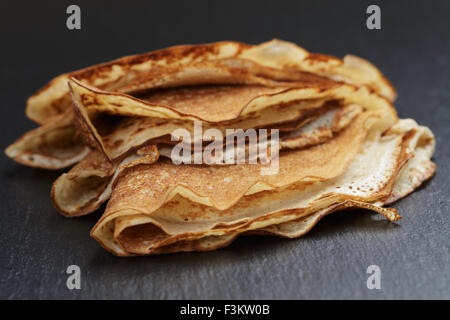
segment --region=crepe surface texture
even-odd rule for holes
[[[434,174],[436,167],[431,160],[436,144],[432,131],[410,119],[399,119],[393,104],[397,94],[393,86],[374,65],[364,59],[349,55],[341,59],[327,55],[311,53],[289,42],[274,40],[257,45],[249,45],[231,41],[200,45],[183,45],[119,59],[58,76],[27,100],[26,115],[41,126],[24,135],[5,150],[6,154],[20,164],[47,169],[72,168],[56,180],[50,192],[55,209],[69,218],[91,213],[107,202],[102,216],[90,233],[106,250],[120,256],[146,255],[186,251],[207,251],[225,246],[241,235],[263,234],[293,238],[306,234],[323,216],[338,210],[357,208],[373,211],[394,222],[401,218],[396,210],[385,206],[409,194]],[[263,163],[261,153],[253,154],[251,138],[241,150],[248,158],[249,162],[229,163],[228,143],[213,140],[195,140],[199,122],[204,132],[213,131],[225,140],[231,136],[229,130],[265,130],[268,134],[269,160],[277,161],[278,171],[274,174],[261,174],[271,165]],[[172,154],[179,144],[201,149],[203,164],[176,163]],[[206,154],[211,141],[227,150]],[[191,138],[180,141],[176,137],[177,130],[184,130]],[[185,159],[196,160],[196,153],[191,153]]]

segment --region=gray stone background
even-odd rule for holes
[[[133,1],[121,2],[101,1],[78,1],[82,11],[82,30],[70,31],[66,29],[66,8],[71,1],[2,1],[0,7],[1,71],[0,75],[1,123],[0,147],[3,149],[25,131],[36,126],[24,116],[25,99],[57,74],[130,54],[148,51],[176,44],[234,40],[256,43],[275,38],[292,41],[312,51],[342,56],[347,53],[359,55],[373,61],[397,87],[399,95],[396,106],[401,117],[410,117],[431,128],[437,137],[437,151],[434,158],[438,168],[436,176],[417,191],[394,205],[404,217],[398,224],[392,224],[370,213],[359,211],[336,213],[324,219],[305,237],[293,240],[264,237],[248,237],[239,239],[227,248],[207,253],[187,253],[150,257],[118,258],[106,252],[88,234],[100,215],[102,210],[85,218],[67,219],[56,213],[48,197],[51,184],[61,172],[47,172],[18,165],[4,156],[0,156],[0,299],[75,299],[118,298],[161,299],[169,298],[268,299],[363,299],[450,298],[449,211],[450,95],[450,1],[376,1],[382,12],[382,30],[368,31],[365,24],[368,1]],[[66,287],[66,267],[71,264],[80,265],[82,272],[82,289],[70,291]],[[380,265],[382,275],[382,290],[366,289],[366,267],[372,264]]]

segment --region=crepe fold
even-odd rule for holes
[[[175,129],[184,128],[193,135],[194,121],[199,120],[205,122],[204,129],[214,128],[220,130],[225,135],[225,129],[243,129],[267,127],[279,127],[287,122],[304,121],[306,114],[330,101],[340,101],[343,105],[356,104],[368,110],[382,110],[380,116],[392,119],[396,117],[395,110],[389,102],[375,94],[370,92],[367,88],[319,80],[312,82],[297,82],[275,87],[257,86],[219,86],[176,89],[151,94],[141,99],[122,94],[99,91],[91,87],[85,86],[73,79],[70,83],[76,116],[76,120],[81,132],[89,144],[102,152],[108,159],[113,160],[121,157],[131,150],[151,142],[155,139],[169,136]],[[114,126],[113,119],[104,119],[109,114],[114,116]],[[390,123],[389,119],[382,123]],[[101,126],[106,122],[108,126]]]
[[[275,128],[281,131],[279,149],[305,148],[325,142],[348,125],[358,114],[370,111],[376,112],[381,119],[378,130],[384,130],[397,121],[395,110],[389,102],[370,91],[366,88],[319,79],[314,82],[297,82],[274,87],[246,85],[219,85],[176,88],[147,93],[139,98],[117,93],[105,92],[82,84],[73,78],[70,83],[74,104],[76,122],[85,141],[89,144],[108,161],[114,164],[113,169],[106,174],[93,171],[83,174],[84,179],[72,178],[80,175],[80,168],[89,167],[92,157],[86,158],[81,164],[56,181],[52,190],[52,198],[56,208],[66,216],[77,216],[91,212],[107,199],[111,191],[108,186],[119,163],[125,159],[138,157],[136,150],[143,150],[146,146],[157,145],[159,154],[166,157],[171,157],[171,132],[182,127],[193,134],[195,121],[202,121],[204,131],[213,128],[219,130],[226,137],[226,129]],[[221,158],[209,161],[205,159],[207,163],[218,163],[228,156],[224,153]],[[67,179],[71,175],[71,187],[67,188]],[[76,183],[82,183],[84,187],[75,187]],[[104,182],[99,186],[96,182],[100,180]]]
[[[213,128],[218,130],[226,137],[226,129],[275,128],[281,130],[279,149],[305,148],[325,142],[349,124],[357,114],[369,111],[375,111],[381,119],[378,130],[384,130],[397,121],[396,113],[391,103],[367,88],[332,81],[322,78],[308,78],[303,82],[299,76],[296,81],[267,85],[211,85],[193,86],[152,91],[133,96],[120,93],[108,92],[83,84],[74,78],[70,80],[70,87],[77,126],[85,141],[113,165],[113,169],[106,174],[92,171],[82,174],[83,179],[73,178],[80,175],[80,168],[89,167],[92,157],[86,158],[81,165],[76,167],[56,181],[52,190],[52,198],[56,208],[66,216],[75,216],[87,214],[97,208],[99,204],[107,200],[111,190],[108,186],[120,162],[129,157],[135,158],[137,149],[142,149],[148,146],[157,145],[159,154],[166,157],[171,157],[172,132],[183,127],[193,135],[195,121],[202,121],[204,131]],[[68,176],[72,177],[70,189],[67,183]],[[218,163],[216,159],[205,163]],[[82,183],[84,187],[76,187],[77,183]],[[99,179],[103,182],[98,186]]]
[[[293,238],[305,233],[324,215],[342,208],[359,207],[379,212],[394,222],[400,218],[395,210],[381,207],[390,200],[393,190],[396,198],[401,197],[433,174],[435,168],[430,159],[434,149],[434,137],[427,128],[419,126],[412,120],[401,120],[386,132],[378,131],[380,119],[375,113],[364,113],[334,138],[318,146],[280,153],[279,174],[272,176],[260,176],[256,166],[246,165],[222,167],[192,166],[176,166],[169,162],[161,161],[152,165],[137,165],[124,170],[118,178],[106,211],[90,234],[106,249],[118,255],[152,254],[196,250],[210,250],[226,245],[239,235],[249,233],[269,233]]]
[[[27,166],[36,167],[53,170],[61,169],[73,165],[82,159],[89,153],[90,149],[84,144],[73,123],[74,119],[72,111],[68,110],[65,114],[55,116],[53,120],[36,129],[26,133],[19,139],[5,150],[5,154],[17,162]]]
[[[64,215],[70,217],[84,215],[96,210],[100,205],[108,199],[111,192],[111,187],[120,170],[126,165],[128,167],[143,163],[150,164],[158,160],[160,156],[171,158],[172,146],[164,143],[159,143],[155,145],[149,145],[141,148],[121,160],[109,161],[101,152],[94,150],[67,173],[60,176],[53,184],[51,196],[55,208]],[[339,108],[335,107],[328,109],[299,128],[282,135],[278,145],[278,149],[304,148],[321,143],[331,138],[342,129],[349,125],[358,114],[363,112],[359,106],[351,105],[347,107]],[[248,153],[245,159],[250,159]],[[221,159],[226,158],[226,153]],[[267,149],[271,150],[270,144]]]
[[[396,97],[395,89],[376,67],[364,59],[349,55],[341,59],[332,56],[311,53],[291,43],[274,40],[256,45],[228,41],[199,45],[184,45],[127,57],[58,76],[27,100],[26,115],[41,126],[25,134],[5,150],[7,155],[21,164],[48,169],[72,168],[56,180],[51,191],[51,199],[56,209],[68,218],[91,213],[109,199],[104,213],[90,233],[105,249],[119,256],[146,255],[175,252],[212,250],[226,245],[241,235],[260,234],[296,238],[308,232],[323,216],[338,210],[360,208],[379,213],[392,222],[401,218],[394,209],[383,207],[409,194],[434,174],[436,167],[432,160],[435,140],[431,131],[410,119],[399,119],[392,103]],[[230,131],[239,132],[263,129],[270,154],[254,153],[251,148],[257,143],[244,134],[244,146],[211,152],[209,141],[228,148],[236,140]],[[184,160],[195,160],[198,145],[203,164],[174,163],[174,153],[180,145],[194,147]],[[277,161],[277,174],[261,174],[272,165],[261,158]],[[236,152],[245,155],[245,162],[230,163]],[[188,135],[174,133],[180,129]],[[205,133],[215,131],[213,137]]]
[[[295,44],[278,40],[273,40],[257,45],[252,45],[228,41],[208,44],[176,46],[143,54],[124,57],[113,61],[97,65],[56,77],[34,95],[28,98],[26,112],[28,117],[38,123],[44,123],[54,115],[64,113],[71,105],[67,83],[69,78],[73,77],[84,83],[106,91],[129,93],[158,88],[217,83],[241,83],[264,84],[273,79],[278,81],[295,80],[302,71],[359,85],[364,84],[392,101],[396,95],[394,88],[375,66],[363,59],[348,55],[342,59],[327,55],[311,53]]]
[[[84,145],[79,139],[75,126],[69,124],[73,118],[72,109],[72,101],[67,83],[72,78],[86,86],[95,88],[104,92],[125,94],[136,96],[157,90],[180,87],[217,84],[265,86],[270,93],[274,87],[292,87],[293,83],[310,83],[310,87],[319,82],[330,85],[337,82],[344,82],[358,86],[364,86],[391,101],[395,99],[396,93],[394,88],[375,66],[363,59],[349,55],[341,59],[326,55],[311,53],[291,43],[278,40],[274,40],[258,45],[251,45],[235,42],[220,42],[209,44],[176,46],[139,55],[130,56],[58,76],[27,100],[26,114],[29,118],[42,125],[42,127],[27,133],[9,147],[6,152],[9,157],[25,165],[50,169],[59,169],[70,166],[80,161],[87,152]],[[66,134],[58,140],[67,147],[62,154],[57,143],[48,143],[48,136],[57,137],[62,131]],[[180,113],[191,114],[190,109],[180,107]]]

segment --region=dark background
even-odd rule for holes
[[[351,53],[364,57],[375,63],[397,87],[399,94],[396,106],[401,117],[410,117],[431,128],[437,137],[437,151],[434,158],[438,168],[436,176],[417,191],[394,205],[404,218],[395,225],[367,212],[340,212],[325,218],[305,237],[294,240],[265,237],[240,238],[229,247],[209,253],[185,253],[151,257],[119,258],[108,253],[89,237],[89,231],[100,216],[100,211],[85,218],[67,219],[59,215],[51,205],[49,195],[51,184],[62,172],[50,172],[21,166],[0,155],[0,298],[18,299],[39,298],[77,299],[82,298],[192,298],[270,299],[361,298],[450,298],[449,206],[450,104],[450,1],[444,1],[202,1],[48,1],[1,1],[0,8],[1,69],[0,92],[0,149],[4,148],[26,131],[36,126],[24,116],[25,99],[58,74],[130,54],[139,53],[178,44],[233,40],[256,43],[276,38],[292,41],[312,51],[342,56]],[[82,30],[69,32],[66,27],[66,9],[69,4],[80,4],[82,15]],[[366,27],[366,8],[370,3],[381,6],[382,30],[369,31]],[[66,288],[66,267],[71,264],[80,265],[82,289],[71,291]],[[368,290],[366,268],[372,264],[380,265],[382,276],[382,290]]]

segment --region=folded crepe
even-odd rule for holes
[[[198,45],[181,45],[138,55],[129,56],[56,77],[34,95],[29,98],[26,110],[27,116],[38,123],[44,123],[54,115],[64,113],[71,105],[67,83],[71,76],[86,84],[91,85],[106,91],[129,93],[158,88],[215,83],[228,83],[265,84],[271,80],[282,81],[295,80],[301,71],[317,74],[331,79],[360,85],[364,83],[381,95],[392,101],[396,98],[396,91],[389,82],[374,65],[363,59],[350,55],[346,56],[342,59],[327,55],[310,53],[292,43],[278,40],[274,40],[257,45],[251,45],[229,41]]]
[[[83,159],[89,153],[90,149],[83,142],[74,125],[74,118],[72,110],[67,110],[66,113],[55,116],[53,120],[25,134],[5,150],[6,155],[18,162],[24,165],[46,169],[53,170],[64,168],[72,165]]]
[[[27,100],[26,116],[44,126],[27,133],[8,148],[5,153],[13,159],[25,165],[50,169],[61,169],[77,163],[88,151],[78,136],[75,127],[70,124],[73,118],[71,97],[67,83],[72,78],[87,86],[91,86],[101,91],[128,94],[134,96],[164,89],[192,86],[218,84],[263,86],[271,92],[276,87],[288,87],[294,82],[308,82],[317,83],[318,79],[343,82],[359,86],[364,86],[391,101],[396,97],[395,89],[376,67],[363,59],[349,55],[341,59],[326,55],[310,53],[294,44],[278,40],[274,40],[254,46],[236,42],[221,42],[209,44],[177,46],[144,54],[130,56],[59,76],[54,79]],[[180,108],[182,112],[186,111],[189,115],[189,109]],[[60,152],[61,146],[65,146],[64,152]],[[171,96],[167,92],[161,96]]]
[[[165,92],[151,93],[139,98],[123,94],[100,91],[82,84],[72,78],[70,85],[73,98],[76,122],[87,142],[99,150],[110,160],[116,160],[134,149],[165,137],[170,141],[170,135],[174,130],[182,128],[187,130],[193,137],[195,120],[203,121],[204,131],[213,128],[220,130],[225,137],[226,129],[241,129],[273,127],[278,128],[287,122],[301,124],[309,116],[330,102],[340,102],[341,107],[350,104],[357,104],[369,110],[383,110],[379,115],[383,117],[395,117],[395,110],[388,101],[371,92],[366,88],[320,79],[306,82],[300,81],[274,87],[258,86],[201,86],[169,90]]]
[[[240,129],[272,127],[282,130],[280,148],[301,148],[321,143],[333,137],[333,134],[344,128],[360,110],[384,110],[380,116],[392,119],[384,122],[392,124],[395,117],[395,110],[389,102],[364,86],[360,87],[333,81],[326,78],[300,73],[291,81],[281,83],[262,81],[258,84],[210,85],[179,87],[161,90],[148,91],[131,96],[123,93],[109,92],[84,84],[74,78],[68,80],[76,116],[76,123],[85,141],[114,164],[114,169],[107,173],[91,171],[80,175],[80,169],[89,164],[91,157],[86,158],[81,165],[76,167],[70,172],[61,176],[54,184],[52,191],[52,200],[58,210],[66,216],[77,216],[90,213],[109,197],[113,174],[123,159],[134,153],[136,149],[146,145],[158,144],[159,154],[170,158],[171,133],[176,129],[184,128],[192,133],[195,119],[203,121],[204,130],[211,128],[219,129],[225,136],[225,130],[231,128]],[[75,187],[80,183],[83,187]]]
[[[92,151],[80,162],[76,165],[67,173],[62,174],[53,184],[51,191],[51,198],[54,206],[59,212],[65,216],[70,217],[85,215],[94,211],[104,202],[108,199],[111,193],[112,184],[120,172],[129,166],[137,165],[141,163],[151,164],[159,160],[159,150],[153,145],[141,149],[135,154],[129,156],[121,161],[111,162],[106,159],[100,152]]]
[[[55,183],[52,190],[52,198],[56,208],[66,216],[77,216],[87,214],[95,209],[108,198],[111,190],[108,186],[112,183],[112,177],[122,161],[129,162],[128,157],[136,158],[136,149],[151,145],[158,145],[159,155],[171,157],[171,133],[176,129],[183,128],[193,133],[195,120],[202,120],[204,131],[213,128],[219,130],[226,136],[226,129],[276,128],[281,131],[279,149],[303,148],[322,143],[347,126],[357,114],[370,110],[377,111],[378,116],[382,118],[383,130],[396,121],[395,109],[388,101],[363,87],[334,82],[326,79],[316,78],[314,82],[297,82],[275,87],[244,85],[226,86],[222,85],[186,87],[148,93],[138,98],[118,93],[105,92],[82,84],[73,78],[70,83],[76,117],[76,122],[85,141],[97,150],[95,158],[101,158],[112,163],[112,169],[106,173],[102,172],[90,171],[80,174],[80,168],[91,167],[92,157],[88,157],[68,173],[61,176]]]
[[[398,119],[392,103],[396,97],[395,89],[376,67],[361,58],[347,55],[344,59],[309,52],[288,42],[275,40],[255,46],[234,42],[220,42],[206,45],[180,46],[123,58],[59,76],[27,100],[27,117],[42,125],[26,134],[6,149],[7,155],[22,164],[49,169],[58,169],[75,165],[70,171],[60,176],[53,185],[51,195],[54,206],[64,215],[70,217],[88,214],[110,199],[103,215],[90,233],[107,251],[123,256],[215,249],[227,245],[240,235],[263,234],[293,238],[305,234],[326,214],[348,208],[364,208],[381,214],[393,222],[401,218],[394,209],[382,207],[410,193],[433,174],[436,167],[430,159],[434,151],[434,137],[430,130],[409,119]],[[245,135],[247,144],[236,149],[211,153],[208,143],[217,136],[197,140],[198,121],[205,133],[212,129],[227,142],[218,142],[222,147],[229,146],[227,138],[235,138],[228,131],[265,129],[269,160],[277,159],[278,173],[274,175],[260,174],[270,166],[249,148],[256,143]],[[203,165],[173,163],[177,143],[202,150]],[[247,159],[260,160],[259,164],[247,163],[230,164],[227,160],[234,159],[235,151],[245,153]],[[176,129],[182,129],[189,134],[180,140]],[[185,160],[196,159],[193,152]]]
[[[64,215],[70,217],[84,215],[94,211],[105,201],[109,198],[111,191],[111,186],[121,169],[124,165],[131,166],[144,161],[149,164],[155,162],[160,156],[172,158],[172,146],[164,143],[159,143],[155,145],[149,145],[141,148],[121,160],[109,161],[100,151],[94,150],[67,173],[60,176],[53,184],[51,195],[55,208]],[[300,127],[281,135],[278,146],[279,150],[294,148],[303,148],[318,144],[330,139],[349,124],[358,114],[362,113],[362,108],[356,105],[348,105],[340,109],[334,106],[321,113]],[[212,162],[205,158],[205,163],[217,164],[216,158]],[[226,155],[226,150],[219,159],[221,164]],[[252,159],[247,151],[244,159]],[[237,147],[232,150],[233,155],[238,152]],[[269,142],[266,148],[270,151],[272,147]]]
[[[143,164],[129,167],[122,172],[117,180],[105,212],[90,234],[106,249],[117,255],[155,254],[180,251],[209,250],[226,245],[239,235],[247,233],[268,233],[289,237],[295,237],[304,234],[324,215],[342,208],[359,207],[379,212],[393,222],[400,218],[394,209],[383,208],[382,205],[405,195],[433,174],[435,167],[430,158],[434,149],[434,137],[427,128],[419,126],[412,120],[401,120],[384,132],[379,130],[382,121],[374,111],[360,115],[346,128],[335,137],[322,144],[305,149],[281,152],[279,160],[279,174],[271,176],[260,176],[258,169],[259,165],[215,166],[174,165],[168,161],[160,161],[151,165]]]

